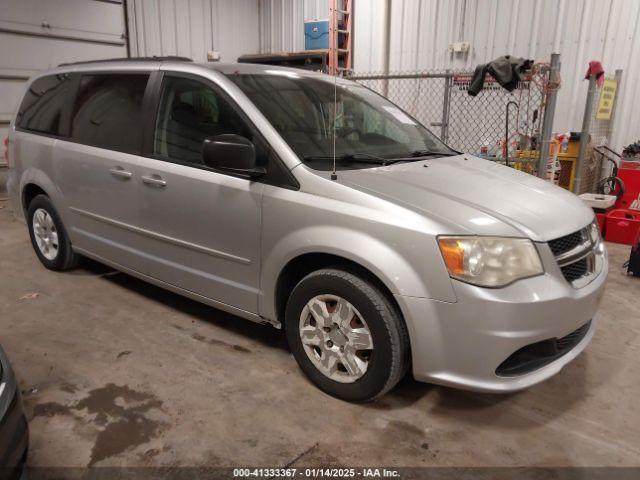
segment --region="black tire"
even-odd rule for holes
[[[32,245],[41,263],[48,269],[56,271],[63,271],[68,270],[76,266],[78,261],[78,256],[73,252],[70,240],[59,215],[49,198],[45,195],[41,194],[35,197],[28,205],[27,214],[26,218]],[[46,211],[53,221],[56,231],[58,239],[58,251],[55,257],[51,259],[46,258],[40,250],[36,241],[33,226],[33,216],[38,209],[42,209]]]
[[[310,380],[326,393],[343,400],[355,402],[368,402],[380,397],[394,387],[407,371],[410,355],[408,334],[401,315],[387,297],[372,283],[346,271],[335,269],[322,269],[309,274],[300,281],[294,289],[287,303],[285,314],[286,335],[291,350],[300,367]],[[351,303],[361,314],[369,328],[374,345],[367,369],[363,376],[351,383],[342,383],[330,378],[317,369],[305,351],[299,334],[301,314],[307,302],[316,296],[326,294],[339,296]]]

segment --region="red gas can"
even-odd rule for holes
[[[621,209],[615,209],[608,213],[606,219],[606,228],[605,239],[612,242],[632,245],[640,227],[640,211]]]

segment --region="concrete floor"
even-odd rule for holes
[[[30,464],[34,466],[134,465],[283,466],[383,465],[388,466],[487,466],[491,465],[564,466],[640,465],[640,308],[640,279],[624,277],[620,267],[628,255],[629,247],[609,244],[612,268],[602,306],[599,329],[590,347],[551,381],[517,394],[503,396],[469,393],[405,380],[391,393],[370,405],[351,405],[324,395],[305,379],[288,353],[282,333],[268,327],[256,325],[191,301],[91,262],[72,272],[60,274],[44,270],[32,252],[25,225],[14,220],[6,202],[0,202],[0,340],[12,360],[20,382],[31,430]]]

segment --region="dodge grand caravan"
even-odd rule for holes
[[[74,266],[79,255],[89,257],[160,286],[253,321],[284,327],[291,351],[305,374],[322,390],[345,400],[367,401],[386,393],[410,369],[417,380],[481,391],[506,392],[526,388],[553,375],[585,349],[596,329],[596,311],[608,270],[606,254],[592,211],[571,193],[525,173],[452,150],[407,113],[374,92],[354,82],[299,70],[244,64],[198,64],[177,59],[142,59],[71,64],[32,78],[11,124],[7,148],[10,167],[8,187],[16,215],[26,221],[36,255],[47,269],[64,270]]]

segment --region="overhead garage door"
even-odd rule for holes
[[[122,0],[1,0],[0,5],[0,96],[0,138],[4,139],[7,134],[8,124],[23,91],[25,81],[37,72],[56,66],[61,63],[106,58],[127,57],[125,34],[125,18]]]

